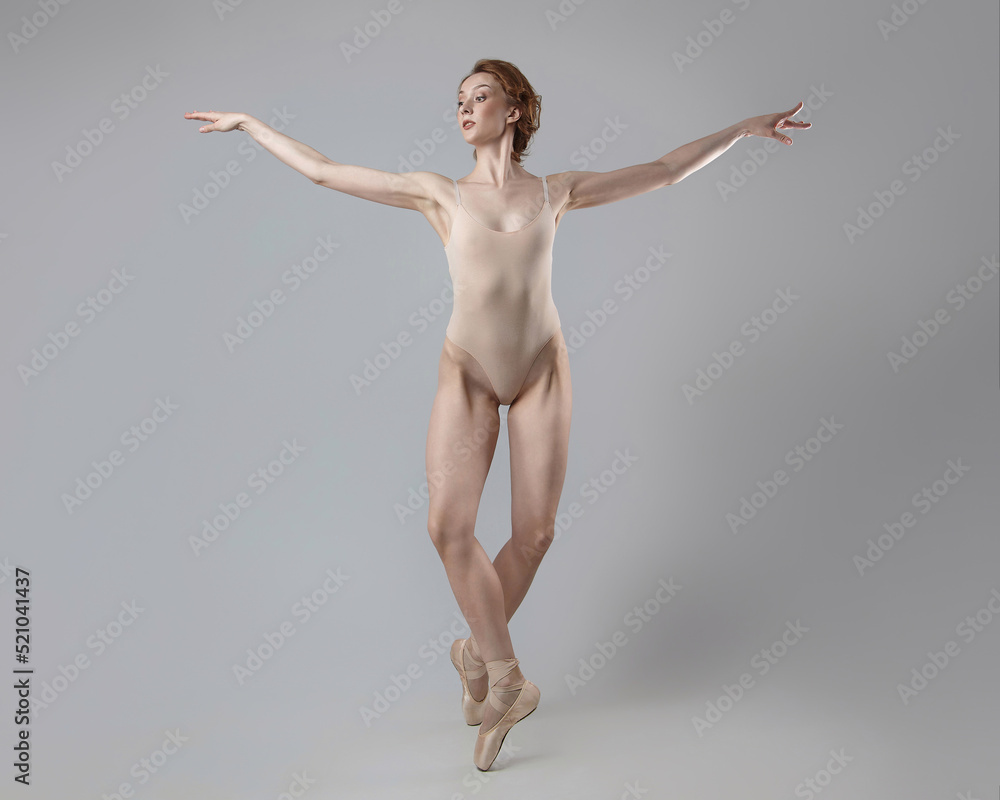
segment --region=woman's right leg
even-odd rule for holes
[[[459,606],[475,637],[481,659],[489,661],[515,657],[506,620],[503,589],[493,564],[474,534],[478,507],[495,449],[500,428],[499,404],[486,374],[477,361],[446,338],[439,366],[439,381],[428,429],[426,464],[429,494],[428,531],[441,558],[450,584]],[[483,723],[488,729],[501,714],[487,703]],[[503,684],[513,683],[524,678],[516,667]],[[485,689],[469,684],[474,696],[479,697]]]

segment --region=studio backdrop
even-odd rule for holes
[[[1000,629],[998,514],[998,4],[975,2],[482,2],[189,0],[165,4],[12,0],[0,15],[4,151],[0,212],[3,501],[0,528],[1,797],[172,800],[462,798],[910,798],[948,800],[997,797]],[[491,773],[476,771],[448,647],[469,634],[427,530],[426,437],[453,290],[441,241],[423,215],[319,187],[239,132],[200,134],[188,110],[243,111],[342,164],[465,177],[476,163],[455,119],[457,87],[480,57],[513,61],[542,97],[541,125],[523,165],[535,177],[640,165],[750,117],[802,106],[793,146],[750,136],[681,182],[624,201],[566,213],[555,236],[552,286],[573,373],[570,457],[552,544],[509,630],[523,673],[542,690],[538,712],[512,730]],[[504,406],[499,443],[479,508],[476,535],[492,558],[510,535],[510,467]]]

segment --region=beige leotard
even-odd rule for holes
[[[454,306],[446,331],[446,338],[474,358],[484,370],[501,405],[509,405],[517,397],[533,363],[543,348],[562,326],[551,293],[552,252],[555,230],[555,216],[549,202],[546,178],[542,177],[543,205],[534,219],[517,231],[505,232],[486,227],[474,219],[462,203],[458,184],[454,180],[457,205],[463,210],[456,214],[445,250],[454,291]]]

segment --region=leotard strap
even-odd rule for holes
[[[544,203],[548,203],[549,200],[548,195],[547,182],[545,176],[542,176],[544,196]]]
[[[456,204],[460,206],[461,205],[461,201],[458,184],[456,180],[452,179],[455,187],[456,199]]]

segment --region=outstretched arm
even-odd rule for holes
[[[790,111],[749,118],[718,132],[681,146],[655,161],[606,172],[569,171],[559,175],[569,188],[566,210],[585,208],[610,203],[680,182],[684,178],[712,161],[731,147],[738,139],[752,135],[775,139],[789,145],[793,142],[788,136],[778,133],[779,129],[805,129],[811,127],[811,123],[789,119],[803,107],[801,102]]]
[[[185,112],[185,118],[202,120],[210,123],[198,128],[200,132],[226,132],[238,129],[249,133],[252,138],[281,161],[307,177],[316,184],[358,197],[393,206],[424,211],[432,206],[433,172],[394,173],[360,166],[334,162],[311,147],[278,131],[252,116],[238,112]]]

